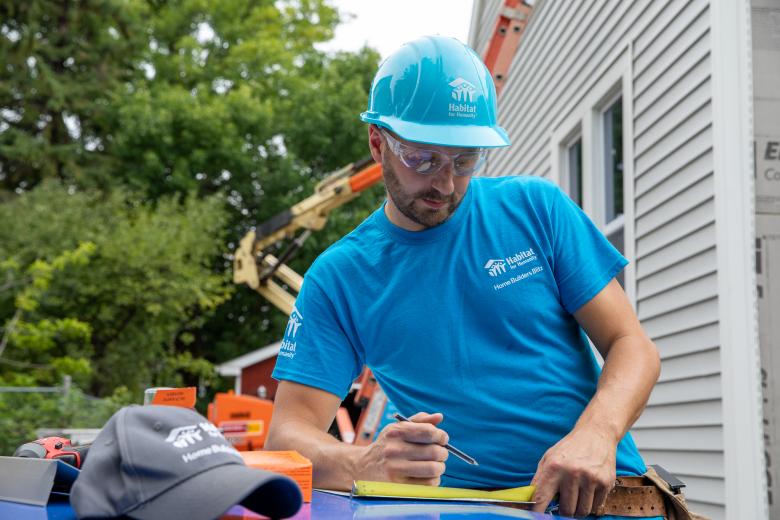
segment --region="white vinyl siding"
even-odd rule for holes
[[[631,137],[633,164],[625,170],[634,189],[629,190],[632,225],[627,227],[627,253],[633,252],[633,299],[642,324],[661,352],[662,373],[647,408],[631,431],[647,463],[659,463],[687,482],[686,494],[694,510],[716,519],[725,518],[724,447],[715,209],[714,205],[710,8],[707,0],[597,0],[578,2],[537,0],[532,18],[515,57],[499,102],[500,124],[508,131],[513,146],[491,152],[486,175],[528,174],[560,178],[553,170],[551,136],[571,130],[564,127],[605,73],[628,51],[632,98],[622,100],[632,118],[626,135]],[[479,30],[472,30],[470,44],[483,55],[502,0],[475,1]]]

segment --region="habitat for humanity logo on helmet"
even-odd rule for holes
[[[450,102],[448,108],[450,117],[476,118],[476,109],[475,96],[477,89],[474,85],[460,77],[449,83],[452,88],[451,98],[457,102]]]
[[[283,340],[280,346],[279,356],[291,358],[295,357],[296,345],[296,337],[299,330],[303,323],[303,317],[299,310],[294,306],[290,315]]]

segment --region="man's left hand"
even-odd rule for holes
[[[566,516],[586,516],[602,505],[614,485],[616,474],[616,456],[617,442],[607,433],[591,428],[575,429],[549,449],[539,462],[532,484],[536,486],[534,511],[544,512],[551,500],[558,494],[559,514]]]

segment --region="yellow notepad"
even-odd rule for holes
[[[460,488],[444,487],[369,481],[353,481],[352,496],[359,497],[390,498],[403,498],[421,500],[481,501],[486,502],[506,502],[532,504],[532,499],[536,486],[529,486],[491,491]]]

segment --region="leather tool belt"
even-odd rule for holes
[[[640,477],[617,477],[615,485],[609,494],[603,506],[593,511],[594,515],[616,515],[632,517],[646,517],[661,516],[669,520],[705,520],[707,519],[690,511],[682,491],[678,488],[674,488],[655,471],[652,467],[648,467],[647,473]]]

